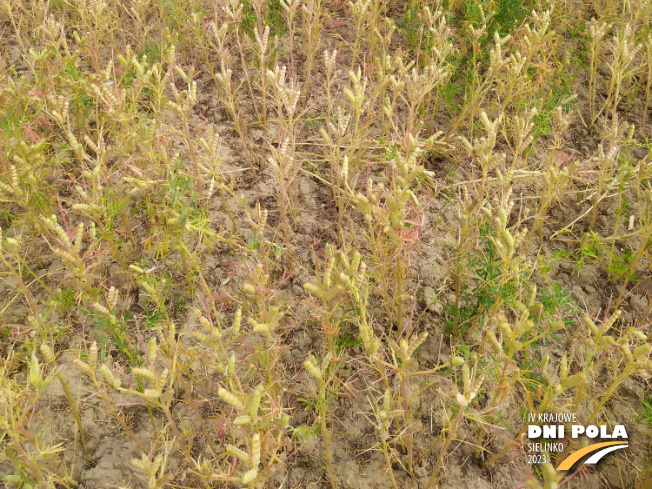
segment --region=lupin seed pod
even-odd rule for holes
[[[261,393],[259,389],[255,388],[253,392],[249,408],[249,415],[252,419],[256,419],[258,412],[259,407],[261,400]]]
[[[256,469],[260,462],[261,452],[261,443],[259,434],[255,433],[253,436],[251,442],[251,465]]]
[[[91,305],[96,311],[101,313],[107,316],[111,316],[111,314],[109,310],[104,306],[94,301]]]
[[[471,392],[471,388],[470,381],[471,383],[470,375],[470,371],[468,365],[465,363],[462,367],[462,374],[464,389],[464,393],[465,397],[469,398]]]
[[[340,170],[340,176],[345,182],[348,178],[348,176],[349,160],[348,155],[345,155],[341,163]]]
[[[0,181],[0,190],[5,193],[9,195],[15,194],[15,188]]]
[[[110,308],[110,310],[114,310],[116,308],[119,295],[118,291],[117,290],[114,286],[111,286],[108,293],[107,302]]]
[[[379,348],[379,342],[375,337],[371,342],[370,348],[368,349],[368,353],[371,358],[374,358]]]
[[[139,376],[145,378],[151,382],[153,384],[157,383],[156,382],[156,377],[154,373],[148,369],[135,367],[131,369],[131,373],[137,376]]]
[[[242,309],[239,308],[236,312],[234,316],[233,324],[232,329],[233,335],[235,336],[239,335],[242,317]]]
[[[616,310],[609,319],[605,321],[600,329],[600,331],[602,334],[606,333],[619,318],[622,312],[621,310]]]
[[[402,337],[399,341],[398,346],[399,351],[396,352],[398,353],[402,353],[401,358],[405,358],[407,353],[408,345],[407,341],[403,338]],[[396,347],[392,348],[396,351]]]
[[[37,388],[41,385],[43,379],[40,372],[40,366],[37,358],[35,352],[33,352],[31,357],[29,375],[29,380],[32,385]]]
[[[309,283],[304,283],[303,287],[306,291],[316,296],[321,298],[323,295],[323,291],[313,284]]]
[[[250,484],[256,479],[258,475],[258,471],[256,468],[252,468],[243,475],[242,479],[242,483],[246,485]]]
[[[55,364],[55,356],[48,344],[44,343],[43,342],[40,346],[40,350],[44,358],[48,364],[53,365]]]
[[[621,353],[622,353],[625,360],[626,364],[630,364],[634,362],[634,357],[632,353],[627,345],[622,344],[620,347]]]
[[[495,353],[500,353],[502,349],[499,343],[498,342],[496,337],[492,330],[487,332],[487,337]]]
[[[543,463],[541,467],[543,474],[545,483],[545,487],[550,488],[558,487],[557,482],[561,477],[558,475],[557,471],[552,464],[548,463]],[[546,455],[545,460],[550,460],[549,456]]]
[[[121,383],[119,379],[115,377],[108,367],[107,365],[103,364],[100,368],[100,370],[104,376],[111,386],[117,389],[120,387]]]
[[[240,400],[232,394],[223,388],[218,388],[218,397],[231,406],[236,409],[240,410],[244,410],[244,406]]]
[[[149,342],[148,345],[148,352],[149,360],[153,362],[156,358],[157,354],[157,344],[156,337],[152,337]]]
[[[78,358],[75,358],[72,360],[74,365],[81,369],[91,377],[92,377],[92,372],[89,366],[84,362]]]
[[[391,409],[391,393],[389,388],[386,388],[386,389],[383,396],[383,407],[384,411],[388,413]]]
[[[199,317],[200,324],[202,325],[207,332],[211,333],[213,329],[210,323],[207,318],[202,315],[202,316]]]
[[[353,254],[353,258],[351,262],[350,270],[349,271],[351,275],[354,275],[358,270],[360,264],[361,258],[361,254],[357,251]]]
[[[241,462],[248,464],[250,464],[250,459],[249,455],[245,452],[236,447],[227,444],[226,447],[226,451],[232,455],[233,455],[238,458]]]
[[[41,325],[39,321],[33,316],[29,315],[27,319],[27,320],[32,328],[38,332],[42,331],[41,330]],[[1,238],[1,231],[0,233],[0,240]]]
[[[208,336],[200,332],[194,331],[193,330],[192,335],[193,337],[203,343],[209,344],[210,340]]]
[[[236,361],[236,357],[234,353],[231,353],[231,354],[228,361],[228,367],[230,371],[233,371]]]
[[[542,372],[545,371],[546,368],[549,363],[550,359],[550,356],[547,352],[542,358],[539,365],[540,369]]]
[[[571,388],[576,386],[586,381],[586,375],[584,372],[580,372],[570,377],[568,377],[561,381],[562,386],[565,388]]]
[[[89,350],[88,360],[88,364],[91,370],[94,371],[97,363],[98,352],[97,343],[98,342],[94,341],[91,346]]]
[[[419,346],[421,346],[426,339],[428,335],[428,332],[424,331],[410,344],[406,352],[406,358],[411,358],[413,354]]]
[[[567,359],[567,355],[563,355],[560,361],[560,380],[563,380],[562,381],[567,377],[568,369]]]
[[[652,349],[652,348],[649,344],[645,344],[639,346],[634,349],[633,354],[634,359],[638,359],[639,358],[648,355]]]
[[[270,334],[270,328],[268,324],[262,323],[256,323],[253,328],[254,333],[261,334],[267,336]]]
[[[161,395],[161,391],[157,389],[146,389],[143,391],[143,395],[145,398],[152,399],[158,399]]]
[[[304,360],[303,364],[307,371],[315,378],[320,381],[322,381],[322,377],[321,370],[314,365],[310,360]]]
[[[247,425],[251,423],[252,422],[252,418],[248,415],[241,415],[243,416],[239,416],[234,419],[234,425],[237,426]]]
[[[458,392],[456,395],[456,401],[460,407],[464,409],[468,406],[469,402],[469,401],[462,393]]]
[[[643,333],[640,331],[637,330],[632,333],[637,339],[644,342],[647,341],[647,336]]]
[[[514,334],[512,329],[509,324],[505,321],[499,323],[499,326],[503,334],[504,338],[511,340],[513,338]]]

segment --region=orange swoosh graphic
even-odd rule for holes
[[[586,455],[593,452],[605,447],[616,445],[626,445],[629,443],[622,441],[615,441],[613,442],[604,442],[590,445],[574,453],[565,459],[556,469],[558,471],[564,471],[568,470],[580,459]]]

